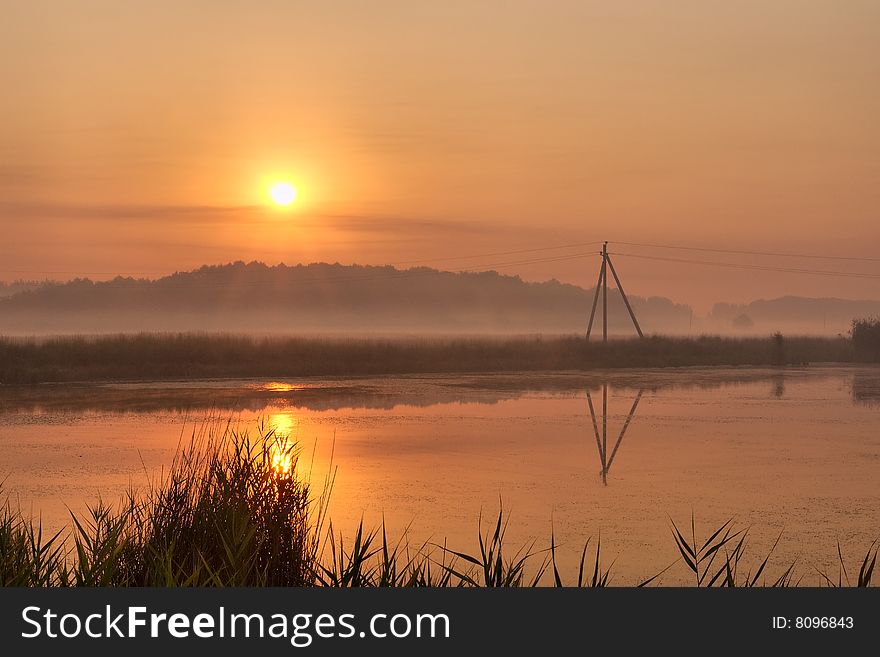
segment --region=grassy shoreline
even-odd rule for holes
[[[135,334],[33,338],[0,337],[0,384],[25,384],[67,382],[279,377],[350,376],[588,370],[615,368],[650,368],[707,366],[768,366],[865,362],[849,338],[796,337],[736,338],[705,336],[692,338],[653,336],[643,339],[616,339],[604,344],[578,336],[434,338],[346,338],[256,337],[240,335],[184,333],[178,334],[145,333]]]
[[[115,507],[99,501],[83,517],[72,514],[70,528],[46,537],[40,525],[6,502],[0,506],[0,586],[35,587],[160,586],[479,587],[564,586],[601,587],[613,584],[614,564],[604,557],[601,539],[584,543],[577,573],[560,573],[556,557],[558,547],[552,530],[546,546],[534,542],[512,549],[506,537],[507,521],[502,509],[483,534],[483,518],[478,519],[478,552],[468,553],[440,544],[409,545],[405,535],[395,542],[389,540],[384,525],[370,530],[361,523],[349,538],[335,531],[326,511],[336,472],[331,468],[318,495],[298,474],[298,447],[261,425],[255,438],[228,422],[205,424],[187,445],[179,450],[168,473],[140,494],[132,493]],[[670,518],[670,535],[680,556],[663,570],[631,585],[660,585],[665,572],[676,569],[695,587],[801,586],[809,568],[800,562],[778,563],[772,558],[776,544],[764,555],[753,555],[749,547],[749,528],[740,528],[731,518],[705,537],[697,534],[693,518],[679,526]],[[864,558],[847,568],[838,544],[839,566],[836,573],[811,569],[822,586],[871,586],[879,549],[876,541],[867,548]]]

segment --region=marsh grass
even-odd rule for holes
[[[503,507],[499,509],[494,531],[484,535],[478,531],[479,555],[473,555],[442,547],[441,549],[455,558],[451,564],[442,566],[464,585],[489,588],[504,587],[537,586],[546,570],[548,563],[546,558],[542,559],[536,571],[529,579],[526,575],[526,564],[539,553],[534,552],[534,542],[517,549],[511,557],[505,559],[505,537],[509,520],[504,518]],[[456,567],[460,562],[465,568]]]
[[[822,362],[851,362],[859,358],[849,338],[788,337],[734,338],[712,336],[690,337],[651,336],[646,338],[588,342],[581,336],[551,336],[426,338],[358,338],[259,337],[240,335],[196,333],[144,333],[134,334],[32,338],[0,337],[0,384],[26,384],[73,381],[326,376],[375,376],[399,374],[587,370],[605,368],[707,366],[776,366]]]
[[[692,514],[690,538],[686,538],[674,521],[670,520],[673,537],[683,562],[693,574],[695,586],[755,587],[759,585],[772,555],[778,545],[782,535],[780,533],[770,550],[755,568],[743,571],[749,533],[749,528],[737,529],[733,518],[729,519],[714,531],[705,541],[698,541],[695,526],[695,519]],[[773,587],[791,586],[796,561],[790,564],[776,579],[762,583]]]
[[[870,586],[873,578],[873,574],[878,555],[878,543],[876,540],[868,549],[861,564],[855,586],[860,587],[866,587]],[[822,579],[828,586],[835,587],[852,586],[845,564],[839,541],[837,546],[838,556],[838,574],[836,583],[826,570],[816,569]]]
[[[592,574],[587,564],[587,554],[592,538],[587,539],[584,545],[579,562],[578,574],[575,586],[579,588],[602,588],[609,586],[613,564],[603,569],[601,565],[601,534],[596,543]],[[560,576],[556,559],[556,544],[554,534],[551,530],[551,538],[550,551],[554,586],[559,587],[565,586]],[[659,574],[650,579],[656,579]]]
[[[25,519],[19,510],[13,508],[8,498],[0,509],[0,586],[39,587],[50,586],[66,581],[67,557],[62,531],[44,538],[42,526],[39,520],[35,522]]]
[[[335,475],[332,465],[317,495],[299,473],[304,468],[299,447],[261,425],[255,437],[228,422],[204,424],[187,444],[180,447],[168,472],[157,477],[140,496],[132,491],[115,506],[99,500],[82,516],[71,513],[71,526],[63,532],[45,536],[40,522],[28,519],[7,500],[0,509],[0,586],[51,587],[84,586],[312,586],[335,587],[498,587],[555,586],[604,587],[611,583],[614,562],[605,566],[601,537],[583,544],[576,580],[566,581],[558,570],[556,533],[551,529],[549,547],[537,547],[534,541],[513,549],[507,536],[509,517],[501,507],[491,523],[477,519],[477,551],[469,552],[430,542],[412,547],[405,532],[395,541],[389,540],[384,521],[378,528],[367,529],[361,521],[349,541],[327,520],[327,507]],[[736,587],[801,585],[794,561],[769,574],[771,558],[782,534],[766,555],[750,562],[747,556],[749,529],[738,529],[731,518],[703,539],[698,539],[693,515],[688,533],[670,519],[670,529],[680,558],[638,585],[658,584],[673,567],[691,575],[693,585]],[[839,572],[836,578],[820,570],[820,586],[871,586],[879,547],[874,541],[863,558],[856,581],[852,584],[838,544]]]
[[[299,586],[311,583],[323,507],[313,505],[307,483],[278,469],[279,457],[295,471],[299,450],[271,430],[254,439],[229,425],[208,424],[176,456],[168,474],[152,484],[142,496],[132,492],[116,506],[98,500],[83,517],[72,514],[69,535],[58,534],[42,543],[40,527],[28,522],[6,502],[0,524],[0,583],[11,585],[101,586]]]

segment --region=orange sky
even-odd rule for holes
[[[235,260],[392,263],[606,239],[624,241],[872,257],[880,253],[880,3],[856,0],[569,2],[508,1],[245,2],[240,0],[0,2],[0,235],[0,280],[128,272],[160,273]],[[754,272],[619,257],[618,265],[628,290],[697,304],[787,294],[880,299],[878,280]],[[578,260],[507,267],[527,278],[594,283],[596,262]],[[837,270],[879,272],[880,264],[729,257],[730,261]],[[298,186],[300,198],[290,211],[269,207],[265,184],[280,177]],[[617,251],[706,260],[723,256],[618,246]],[[438,262],[451,268],[500,262],[510,257]]]

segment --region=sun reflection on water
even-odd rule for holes
[[[270,382],[263,386],[263,390],[274,392],[289,392],[302,389],[305,386],[282,382]]]
[[[293,468],[293,457],[289,450],[290,449],[274,448],[272,455],[272,468],[280,475],[290,475]]]
[[[280,412],[269,415],[269,426],[273,429],[276,436],[280,438],[290,439],[299,427],[299,420],[296,415],[290,412]]]
[[[291,412],[282,412],[269,415],[269,425],[274,431],[275,442],[270,448],[272,467],[279,475],[292,475],[295,469],[296,460],[294,450],[295,439],[293,437],[299,426],[299,419]]]

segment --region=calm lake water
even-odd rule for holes
[[[66,524],[68,509],[79,512],[99,496],[113,502],[131,485],[140,486],[169,465],[180,440],[209,418],[230,418],[251,428],[259,418],[301,442],[314,481],[320,485],[332,462],[338,469],[330,510],[335,528],[348,536],[361,517],[371,526],[384,519],[395,537],[408,526],[411,545],[446,540],[453,549],[475,550],[479,515],[495,519],[500,498],[510,516],[509,536],[512,547],[537,538],[536,547],[546,547],[553,524],[564,571],[572,578],[584,541],[601,533],[604,558],[615,559],[613,583],[632,584],[659,571],[678,557],[669,529],[669,518],[689,527],[692,511],[703,537],[734,515],[741,527],[751,526],[749,561],[757,565],[782,531],[769,571],[773,576],[798,557],[805,584],[819,583],[813,566],[836,572],[838,540],[852,575],[869,545],[880,535],[880,368],[813,367],[797,369],[690,369],[596,373],[405,377],[394,379],[235,381],[0,387],[0,478],[6,477],[3,490],[54,529]],[[680,563],[661,578],[666,585],[682,581],[684,572]],[[603,395],[607,409],[603,441]]]

